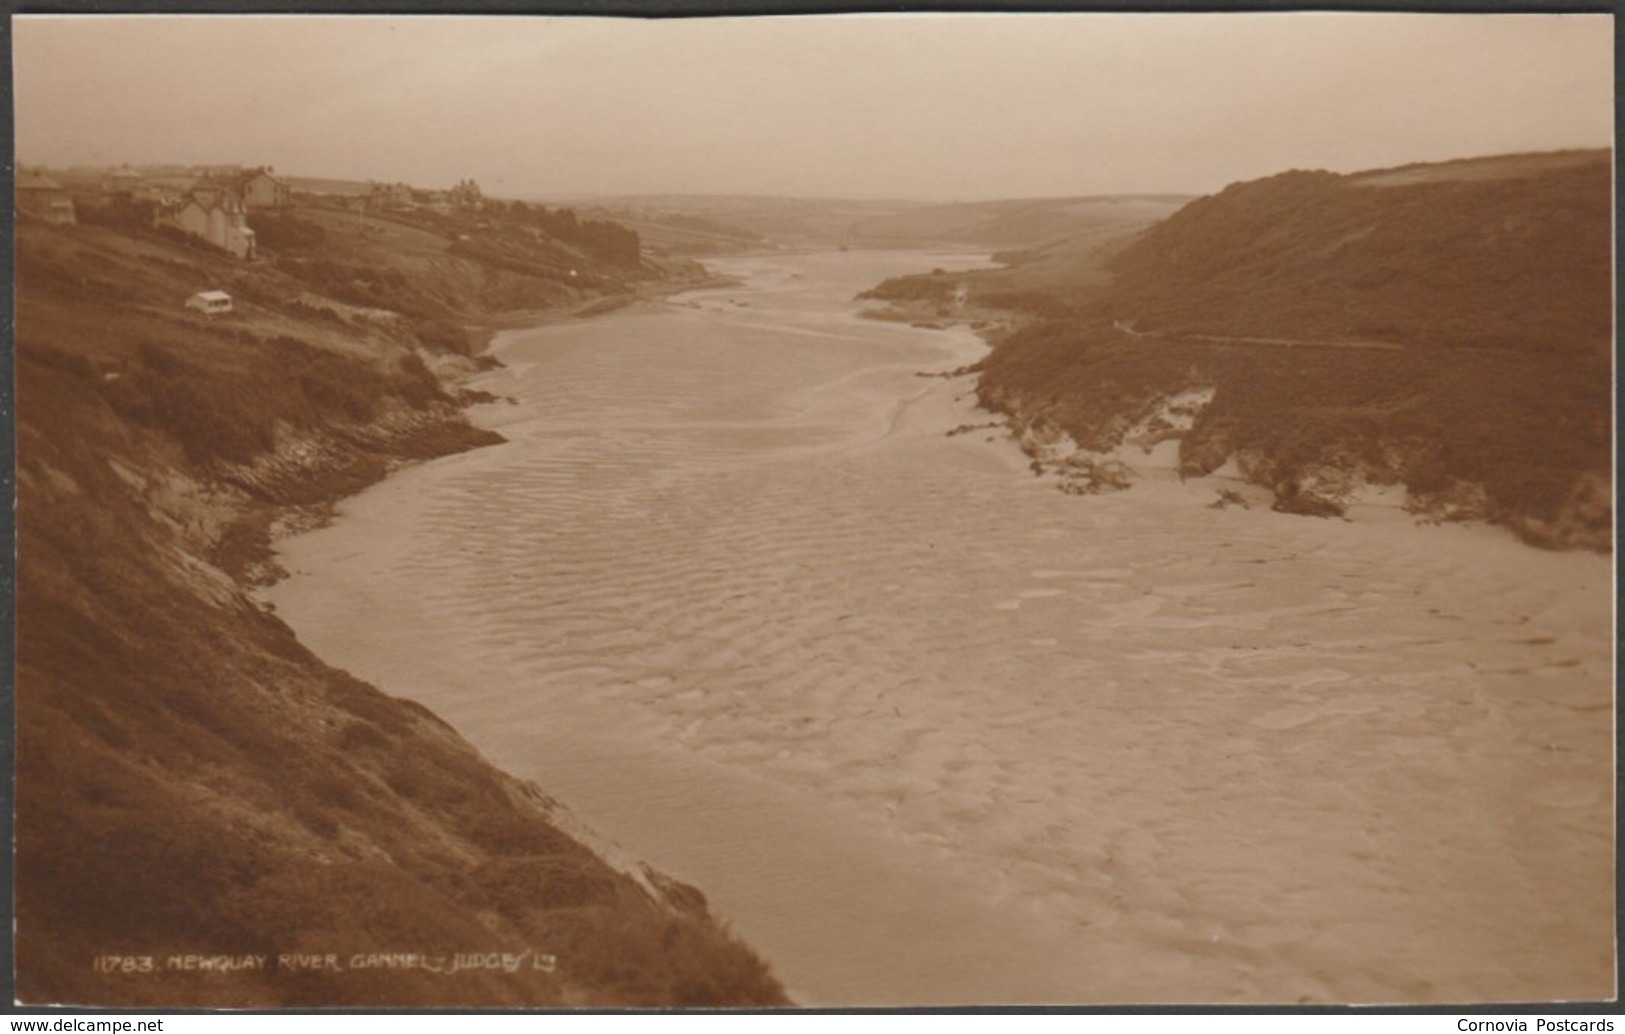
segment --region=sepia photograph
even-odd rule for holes
[[[10,18],[14,123],[16,609],[13,998],[21,1008],[631,1010],[1568,1006],[1616,999],[1614,16],[1600,13],[1071,12],[711,16],[19,14]]]

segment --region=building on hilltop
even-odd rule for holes
[[[369,186],[368,201],[371,206],[381,209],[409,209],[415,206],[412,187],[404,183],[383,183],[371,182]]]
[[[194,195],[206,194],[216,197],[227,195],[235,197],[246,210],[288,207],[291,203],[291,189],[286,181],[272,174],[270,166],[234,171],[207,171],[195,181],[189,191]]]
[[[144,177],[128,165],[124,165],[109,173],[104,184],[104,191],[108,194],[116,196],[134,197],[147,188]]]
[[[483,206],[483,194],[477,182],[471,178],[466,180],[459,181],[448,193],[450,202],[457,208],[479,208]]]
[[[145,183],[158,194],[160,200],[177,200],[185,196],[197,181],[197,177],[181,174],[146,174],[144,178]]]
[[[37,217],[54,224],[71,225],[77,222],[76,211],[73,201],[59,182],[37,174],[20,177],[16,186],[16,206],[19,214]]]
[[[431,190],[414,192],[414,202],[424,209],[439,214],[451,214],[455,209],[450,192],[445,191]]]
[[[101,183],[100,191],[103,195],[121,201],[147,203],[158,203],[168,196],[163,186],[129,165],[124,165],[107,174]]]
[[[285,208],[291,205],[291,189],[287,181],[273,175],[269,167],[264,167],[247,175],[242,184],[243,198],[247,208]]]

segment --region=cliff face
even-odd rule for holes
[[[295,505],[320,506],[382,476],[392,464],[500,440],[467,424],[428,366],[467,362],[423,350],[424,324],[310,295],[296,305],[252,301],[296,296],[285,273],[272,266],[247,271],[184,244],[104,227],[21,226],[19,231],[17,797],[17,997],[29,1003],[238,1006],[583,1005],[761,1004],[785,1001],[764,964],[708,916],[702,894],[629,862],[610,862],[561,830],[577,823],[543,792],[496,771],[435,715],[322,664],[251,597],[247,582],[265,573],[267,526]],[[249,287],[236,315],[210,322],[179,309],[188,292],[234,277]]]
[[[1120,249],[1110,261],[1111,281],[1077,289],[1067,318],[1035,321],[1003,341],[984,365],[979,390],[985,404],[1014,414],[1022,424],[1063,433],[1089,452],[1121,451],[1130,432],[1177,396],[1199,391],[1208,399],[1176,437],[1181,476],[1202,477],[1226,465],[1270,491],[1277,509],[1323,516],[1340,514],[1363,485],[1403,485],[1408,507],[1429,518],[1485,520],[1506,525],[1535,545],[1603,549],[1611,548],[1611,170],[1607,153],[1577,152],[1450,163],[1347,176],[1299,171],[1235,186],[1189,205]]]

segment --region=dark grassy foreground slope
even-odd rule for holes
[[[294,504],[322,505],[381,476],[393,463],[488,443],[494,437],[470,427],[424,362],[462,362],[424,350],[424,322],[337,306],[270,260],[247,269],[181,242],[107,228],[24,225],[19,228],[16,994],[23,1002],[166,1006],[735,1005],[785,1001],[764,964],[709,917],[702,894],[632,863],[608,861],[562,831],[571,818],[543,793],[496,770],[433,714],[322,664],[248,594],[244,581],[264,564],[266,526]],[[237,314],[210,322],[179,310],[188,292],[230,280],[245,300]],[[426,294],[447,286],[406,270],[401,283]],[[451,278],[486,277],[475,263],[447,261]]]
[[[1189,389],[1213,392],[1187,433],[1176,431],[1182,475],[1203,476],[1234,459],[1244,477],[1271,490],[1277,509],[1320,515],[1340,514],[1358,483],[1403,484],[1410,509],[1429,517],[1499,522],[1538,545],[1606,549],[1612,544],[1610,389],[1612,381],[1611,166],[1606,151],[1444,163],[1349,176],[1298,171],[1239,185],[1192,203],[1112,256],[1109,280],[1046,295],[1058,311],[1008,336],[984,364],[978,393],[985,405],[1010,413],[1024,427],[1064,431],[1087,450],[1110,451],[1170,398]]]

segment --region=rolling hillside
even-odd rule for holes
[[[712,248],[801,247],[939,248],[996,251],[1061,247],[1078,238],[1118,234],[1147,225],[1175,211],[1186,198],[1158,195],[1139,195],[937,203],[902,201],[670,195],[595,200],[592,209],[630,225],[657,247],[669,246],[673,254],[722,253]]]
[[[743,195],[631,195],[625,196],[570,199],[575,207],[632,216],[632,225],[645,225],[652,220],[697,221],[755,241],[765,241],[769,247],[829,247],[848,242],[852,227],[869,219],[886,216],[914,207],[910,202],[795,198]]]
[[[1117,282],[1104,305],[1141,329],[1246,336],[1389,340],[1409,346],[1607,350],[1611,336],[1609,252],[1612,228],[1605,205],[1613,176],[1607,154],[1576,152],[1563,161],[1517,166],[1505,160],[1347,177],[1321,172],[1294,172],[1230,187],[1217,195],[1191,203],[1124,252],[1115,263]]]
[[[1278,509],[1324,515],[1341,513],[1363,484],[1403,484],[1412,510],[1439,519],[1479,519],[1504,524],[1535,544],[1606,549],[1612,543],[1610,385],[1612,381],[1611,156],[1603,151],[1457,161],[1351,175],[1297,171],[1233,186],[1191,203],[1143,234],[1106,252],[1092,274],[1065,285],[1036,275],[1025,282],[1063,309],[1007,337],[984,364],[979,390],[985,404],[1012,414],[1021,426],[1062,433],[1096,454],[1117,450],[1174,398],[1194,392],[1209,398],[1184,431],[1170,425],[1184,476],[1203,476],[1233,462],[1247,479],[1270,489]],[[1006,281],[1024,279],[1019,265],[998,274]]]
[[[1094,197],[1008,200],[921,206],[894,214],[860,221],[851,228],[850,239],[857,244],[945,244],[980,247],[995,251],[1052,247],[1080,237],[1117,234],[1149,224],[1172,213],[1189,198],[1158,195],[1123,195]]]

